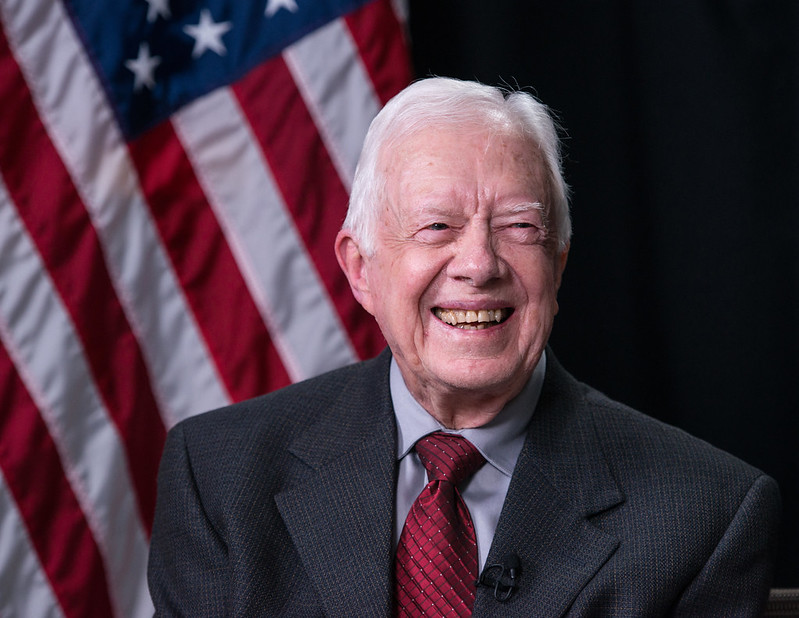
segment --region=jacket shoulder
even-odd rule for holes
[[[389,357],[382,355],[377,358],[348,365],[290,385],[276,391],[193,416],[176,425],[190,439],[202,436],[208,436],[218,442],[222,437],[239,438],[253,437],[265,433],[270,435],[272,442],[280,442],[325,418],[335,423],[335,414],[356,413],[361,400],[367,394],[382,380],[387,382]]]
[[[304,434],[311,431],[335,441],[340,436],[358,432],[365,419],[375,415],[375,407],[391,407],[388,392],[388,368],[390,356],[385,354],[373,359],[340,368],[261,396],[193,416],[179,423],[168,432],[164,460],[172,460],[177,451],[183,452],[199,487],[213,487],[222,494],[233,492],[240,486],[256,479],[262,482],[264,475],[256,471],[270,470],[270,481],[279,481],[293,458],[289,453],[290,447]]]
[[[582,422],[589,418],[599,444],[607,460],[620,476],[636,476],[649,469],[661,478],[669,474],[678,474],[682,482],[690,482],[692,476],[712,473],[732,476],[747,486],[764,473],[740,459],[681,429],[632,408],[609,397],[600,391],[577,380],[554,360],[549,384],[556,393],[557,400],[565,403],[562,407],[581,417],[574,422]]]
[[[764,473],[733,455],[681,429],[622,404],[589,387],[585,387],[585,401],[592,414],[594,426],[606,457],[616,463],[615,468],[628,471],[624,476],[636,476],[648,470],[662,481],[672,480],[683,485],[697,482],[726,479],[741,487],[742,492]]]

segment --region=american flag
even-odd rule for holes
[[[402,7],[388,0],[0,0],[0,509],[0,616],[150,616],[153,610],[146,587],[146,564],[155,498],[155,476],[166,431],[179,420],[378,353],[384,343],[372,319],[354,302],[331,249],[342,219],[363,135],[380,106],[410,80]]]

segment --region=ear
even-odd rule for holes
[[[560,288],[562,280],[562,276],[566,266],[569,251],[570,247],[570,243],[567,243],[566,247],[554,255],[554,267],[555,289],[556,293],[555,302],[555,309],[554,313],[557,315],[559,308],[557,297],[557,293]]]
[[[367,258],[361,250],[359,243],[351,234],[349,230],[341,229],[337,235],[334,248],[338,262],[347,278],[355,298],[370,314],[374,315],[371,289],[367,272]]]
[[[562,276],[566,266],[571,243],[568,241],[564,249],[555,255],[555,273],[556,289],[559,290],[562,280]]]

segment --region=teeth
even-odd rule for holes
[[[439,319],[448,324],[466,329],[483,329],[493,322],[499,323],[507,317],[508,313],[507,309],[483,310],[460,310],[435,308],[434,313]]]

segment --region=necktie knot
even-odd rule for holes
[[[460,435],[441,432],[435,432],[420,439],[416,444],[415,449],[428,473],[429,480],[448,481],[456,486],[476,472],[485,462],[484,458],[473,444]]]

